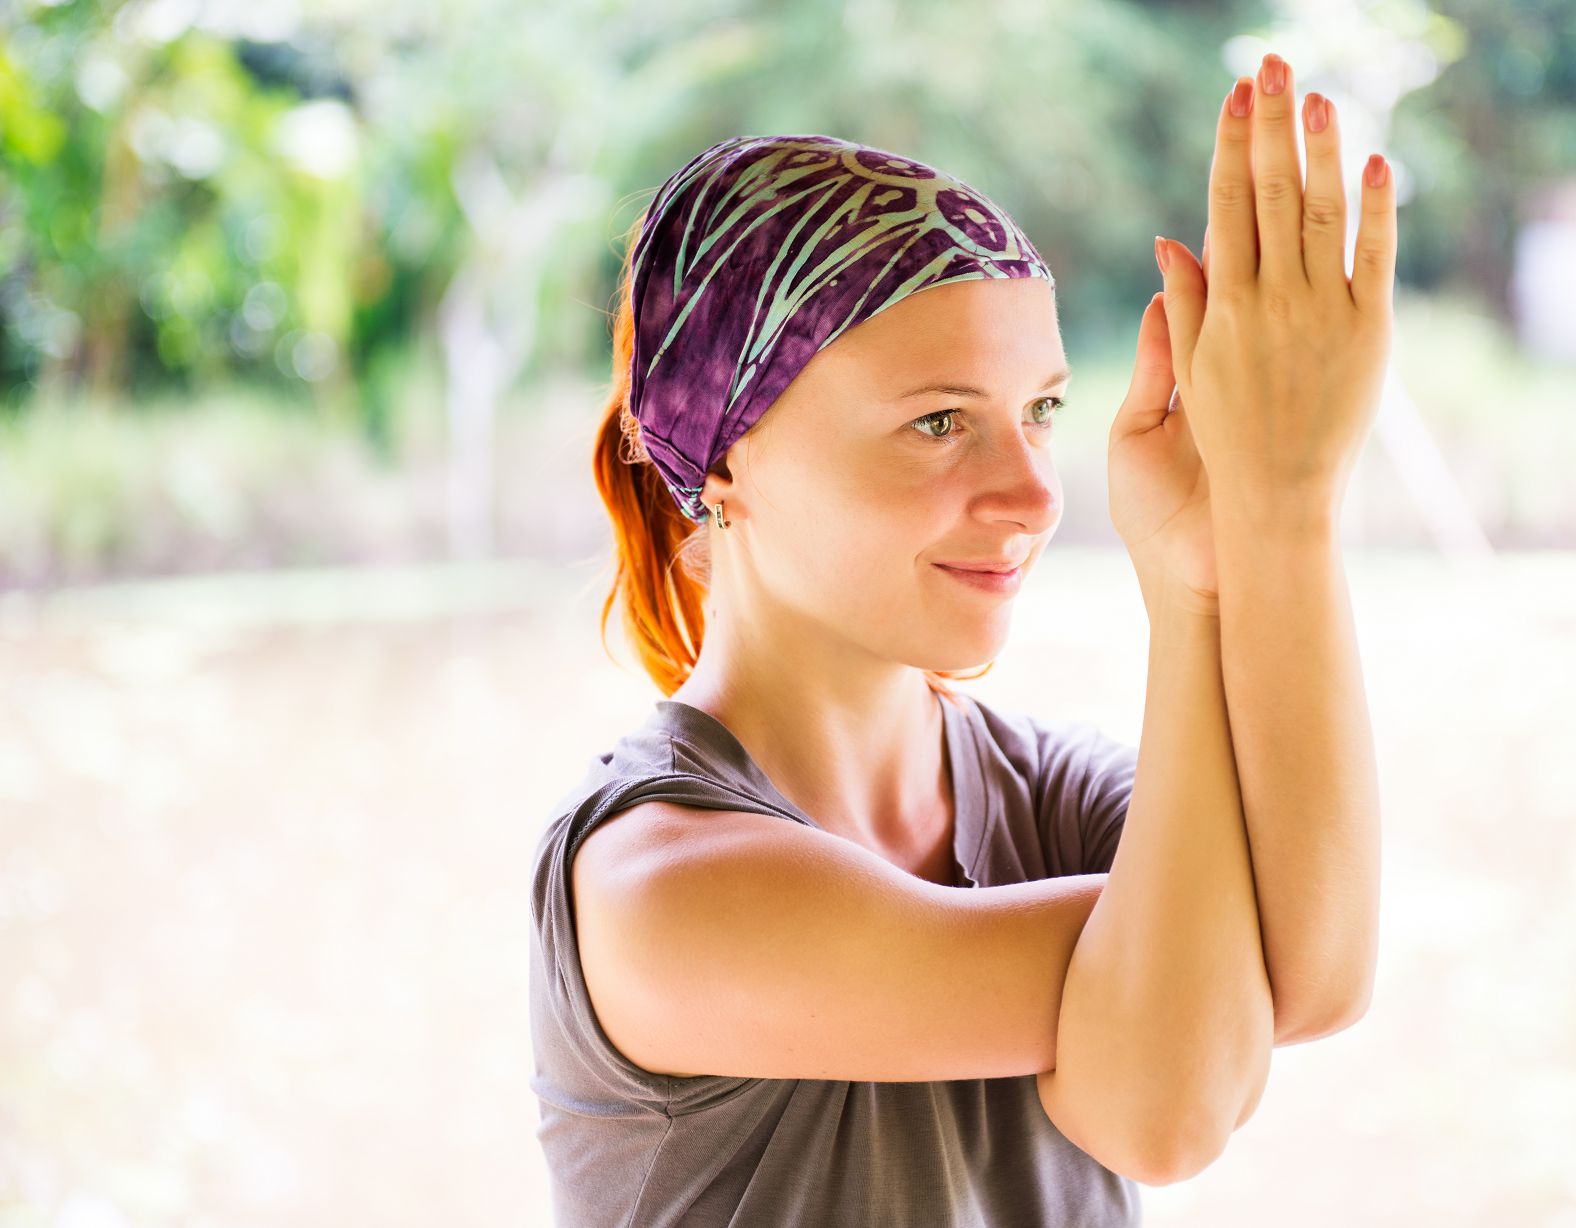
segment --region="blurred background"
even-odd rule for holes
[[[1345,1034],[1278,1052],[1265,1100],[1220,1161],[1190,1183],[1142,1191],[1150,1225],[1576,1225],[1576,774],[1570,766],[1576,637],[1576,0],[1170,4],[1109,0],[797,0],[454,0],[441,6],[404,0],[13,0],[0,9],[0,1227],[549,1223],[526,1010],[530,856],[552,803],[661,696],[616,635],[598,639],[611,542],[589,470],[592,427],[609,391],[610,316],[623,236],[665,177],[706,145],[735,133],[830,132],[946,167],[1012,212],[1056,271],[1063,338],[1076,373],[1056,453],[1067,501],[1058,535],[1020,597],[1010,649],[968,692],[1051,719],[1086,718],[1137,744],[1148,646],[1142,598],[1106,512],[1105,441],[1129,377],[1140,312],[1159,284],[1151,240],[1159,232],[1201,250],[1215,121],[1226,88],[1273,49],[1339,109],[1348,190],[1370,151],[1390,159],[1400,200],[1396,349],[1382,407],[1344,506],[1342,532],[1381,769],[1385,826],[1382,960],[1373,1009]]]

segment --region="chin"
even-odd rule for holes
[[[1005,648],[1007,640],[1005,623],[997,634],[955,635],[945,646],[939,645],[932,650],[916,654],[912,662],[919,668],[940,671],[971,671],[982,667],[996,659]]]

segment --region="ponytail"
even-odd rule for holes
[[[612,338],[612,386],[595,439],[592,460],[594,480],[610,519],[613,533],[616,571],[599,619],[603,646],[607,652],[607,625],[614,602],[621,600],[624,628],[645,670],[665,697],[670,696],[688,679],[698,659],[706,625],[702,606],[709,586],[710,566],[708,529],[686,518],[643,446],[639,423],[629,411],[634,332],[630,261],[644,216],[628,232]],[[944,682],[980,678],[994,666],[994,660],[974,673],[923,670],[930,688],[956,704],[958,697]]]

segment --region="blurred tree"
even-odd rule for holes
[[[1418,179],[1401,251],[1400,275],[1423,288],[1455,289],[1480,298],[1487,312],[1505,321],[1511,318],[1508,284],[1521,205],[1540,184],[1576,174],[1576,0],[1545,0],[1511,5],[1484,0],[1437,0],[1434,33],[1449,66],[1430,89],[1407,97],[1396,109],[1392,134],[1395,147]]]
[[[26,20],[0,15],[0,217],[6,221],[0,248],[0,379],[48,394],[80,387],[103,397],[155,383],[203,383],[235,374],[315,389],[325,404],[338,404],[386,348],[403,349],[423,321],[415,303],[431,257],[443,254],[454,214],[445,168],[431,169],[440,141],[410,151],[397,135],[367,152],[359,114],[339,96],[306,97],[287,72],[261,73],[242,60],[251,43],[195,23],[200,9],[183,10],[79,1],[35,8]],[[301,54],[281,43],[276,64]],[[415,193],[430,217],[409,207]]]
[[[1059,276],[1068,346],[1095,349],[1131,334],[1138,307],[1157,283],[1148,237],[1158,229],[1201,247],[1216,110],[1236,67],[1230,50],[1298,5],[1255,0],[1179,5],[1116,0],[982,0],[965,13],[944,0],[588,0],[580,2],[329,0],[308,9],[235,0],[21,0],[0,12],[0,393],[88,387],[104,393],[241,376],[313,391],[327,404],[356,397],[367,432],[382,440],[411,344],[430,335],[446,354],[452,435],[468,459],[456,471],[457,490],[484,487],[491,406],[511,383],[566,366],[605,379],[607,321],[620,238],[661,180],[701,148],[732,133],[828,132],[925,159],[974,183],[1020,219]],[[1576,0],[1522,4],[1357,0],[1376,22],[1404,28],[1447,72],[1402,100],[1391,136],[1410,191],[1401,275],[1424,282],[1466,281],[1502,312],[1517,203],[1528,186],[1576,164]],[[468,513],[484,536],[485,499]]]

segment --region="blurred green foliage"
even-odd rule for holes
[[[413,149],[398,135],[368,143],[365,123],[348,101],[280,77],[245,41],[196,27],[147,31],[151,7],[79,0],[9,17],[0,51],[0,227],[1,385],[13,405],[28,394],[83,391],[97,398],[203,386],[238,377],[316,390],[330,403],[350,392],[375,412],[378,373],[422,326],[422,314],[452,267],[462,230],[448,186],[447,143],[435,138]]]
[[[1159,230],[1201,249],[1215,118],[1232,75],[1230,45],[1284,30],[1288,7],[1250,0],[1208,5],[1099,0],[986,0],[965,10],[939,0],[692,0],[458,1],[443,6],[351,0],[300,8],[223,0],[23,0],[0,11],[0,409],[70,393],[126,402],[240,379],[272,385],[282,402],[350,409],[371,438],[387,442],[403,351],[440,331],[445,293],[469,276],[497,334],[519,340],[507,378],[567,369],[605,379],[607,320],[623,235],[658,183],[697,150],[731,132],[830,132],[932,161],[974,183],[1017,217],[1058,272],[1063,330],[1072,351],[1128,334],[1157,279],[1149,237]],[[1484,0],[1371,0],[1364,19],[1404,37],[1429,67],[1394,88],[1400,103],[1381,146],[1403,170],[1402,281],[1424,288],[1460,286],[1502,319],[1518,207],[1530,188],[1576,166],[1576,0],[1497,5]]]

